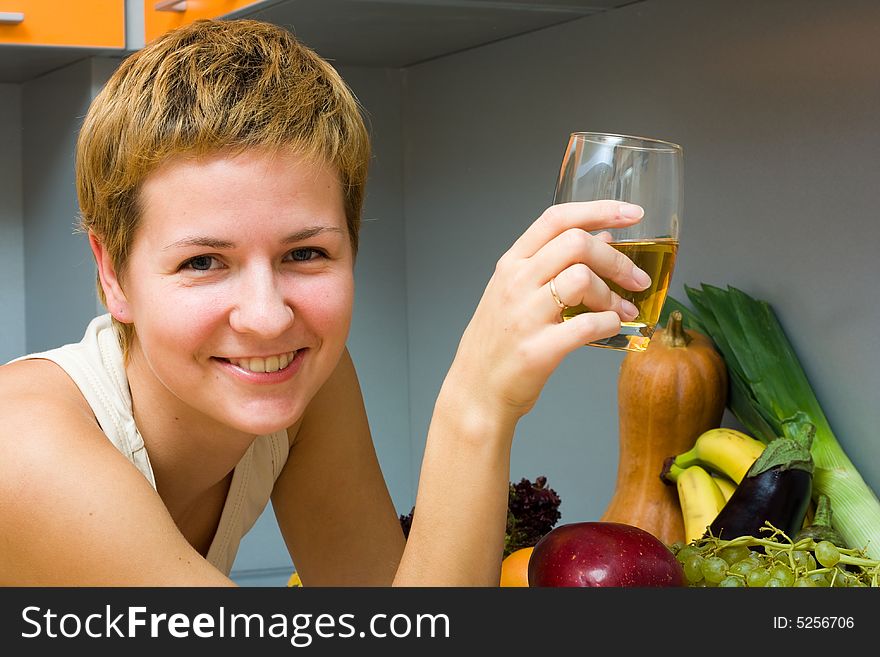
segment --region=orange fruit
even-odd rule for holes
[[[527,547],[521,548],[513,552],[502,561],[500,584],[501,587],[528,587],[528,568],[529,560],[535,547]]]

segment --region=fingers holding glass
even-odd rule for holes
[[[621,317],[621,325],[619,333],[594,345],[633,351],[646,350],[659,318],[669,284],[677,249],[677,243],[661,240],[613,243],[608,244],[596,239],[604,247],[617,251],[620,258],[629,263],[629,272],[618,262],[607,265],[614,274],[602,276],[610,292],[638,309],[634,316]],[[586,300],[581,304],[567,308],[562,314],[564,320],[597,309]],[[648,276],[641,268],[634,266],[632,260],[651,270],[653,276]]]
[[[563,203],[551,206],[527,229],[513,245],[509,252],[512,256],[526,258],[533,255],[549,242],[559,235],[571,229],[590,231],[608,228],[622,228],[639,223],[645,211],[638,205],[616,201],[597,200],[597,201]]]
[[[532,257],[528,261],[532,276],[539,282],[547,281],[567,267],[578,264],[582,264],[608,283],[618,288],[618,294],[624,294],[643,290],[651,284],[650,276],[638,267],[614,245],[605,240],[602,236],[596,236],[579,229],[569,229],[554,238]],[[568,303],[569,307],[577,303]]]
[[[607,283],[583,263],[576,263],[563,270],[547,284],[546,300],[547,314],[563,320],[584,312],[594,312],[611,311],[617,314],[621,321],[632,321],[640,313],[636,306],[610,289]]]

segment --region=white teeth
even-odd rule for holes
[[[227,359],[232,363],[242,368],[253,372],[262,373],[271,373],[286,368],[294,358],[295,352],[289,352],[281,354],[275,355],[265,358],[258,357],[239,359]]]

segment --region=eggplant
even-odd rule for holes
[[[748,472],[707,530],[707,535],[728,540],[741,536],[768,537],[765,522],[792,538],[802,528],[811,499],[812,489],[813,462],[810,451],[815,428],[808,423],[797,437],[779,437],[772,441],[751,467]]]
[[[801,469],[774,467],[755,476],[744,478],[731,497],[710,526],[711,534],[717,538],[730,539],[741,536],[767,537],[766,531],[762,534],[760,530],[768,522],[791,538],[802,527],[809,505],[812,489],[812,475]]]

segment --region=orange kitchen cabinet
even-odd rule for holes
[[[121,49],[125,47],[125,0],[0,0],[0,44],[47,46],[58,46]]]
[[[178,2],[171,0],[144,0],[144,22],[145,42],[149,42],[170,30],[203,18],[217,18],[251,6],[260,4],[266,0],[182,0]]]

